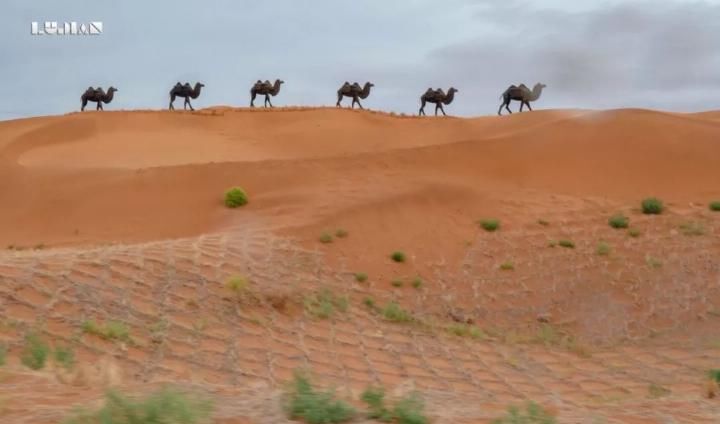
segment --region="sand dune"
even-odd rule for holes
[[[541,111],[508,117],[423,119],[329,109],[315,109],[262,112],[228,109],[209,110],[196,113],[141,112],[87,113],[0,123],[2,174],[0,202],[11,206],[0,211],[0,243],[47,244],[72,242],[79,231],[78,241],[135,241],[197,234],[233,223],[236,215],[222,209],[219,198],[226,187],[239,184],[251,191],[254,201],[247,211],[271,220],[264,208],[314,210],[305,217],[286,216],[298,225],[312,220],[318,209],[331,213],[390,196],[393,185],[422,188],[422,183],[468,186],[477,194],[485,192],[511,193],[517,189],[628,200],[654,194],[675,202],[703,201],[718,194],[720,150],[717,146],[720,125],[710,115],[679,115],[640,110],[593,111]]]
[[[144,381],[173,380],[233,387],[252,380],[272,387],[291,374],[291,367],[310,363],[325,378],[357,388],[373,380],[393,385],[409,378],[432,394],[439,422],[482,422],[519,395],[564,400],[557,406],[569,423],[597,410],[597,400],[627,396],[627,404],[611,404],[599,417],[637,423],[651,415],[668,421],[711,416],[712,405],[696,398],[694,382],[711,363],[720,307],[720,215],[707,210],[709,201],[720,199],[720,112],[681,114],[632,109],[602,111],[560,110],[474,118],[423,118],[331,108],[240,109],[217,107],[194,112],[140,111],[91,112],[0,122],[0,246],[11,247],[0,253],[0,313],[26,326],[50,322],[49,334],[69,340],[83,318],[90,315],[127,321],[135,328],[147,328],[161,315],[176,327],[159,346],[149,342],[124,350],[86,340],[80,346],[87,361],[102,355],[115,356],[126,373]],[[362,299],[371,296],[379,301],[395,300],[440,328],[465,315],[493,334],[489,345],[444,338],[439,348],[435,335],[390,325],[362,308]],[[350,296],[354,307],[329,328],[303,315],[304,295],[325,285]],[[268,301],[234,310],[222,282],[238,273],[247,275]],[[573,338],[545,341],[543,346],[514,343],[537,329],[537,315],[551,316],[551,324]],[[658,375],[673,389],[672,402],[646,404],[647,385]],[[224,190],[238,184],[249,192],[250,204],[231,211],[222,204]],[[637,211],[641,198],[659,196],[669,208],[661,217],[646,216]],[[618,211],[628,215],[640,238],[608,227],[607,218]],[[577,340],[602,350],[599,359],[585,360],[571,354]],[[453,415],[441,393],[483,408]],[[190,335],[193,318],[201,315],[215,324],[207,335]],[[494,217],[502,221],[500,232],[484,233],[475,221]],[[319,244],[320,234],[347,230],[350,236]],[[20,340],[20,332],[0,326],[0,340]],[[395,249],[408,253],[404,265],[388,259]],[[354,282],[353,272],[369,273],[367,284]],[[32,414],[16,411],[18,421],[32,422]],[[573,241],[574,249],[555,247],[560,239]],[[596,251],[605,242],[613,252],[604,257]],[[520,370],[539,382],[530,388]],[[419,276],[425,285],[413,288],[410,281]],[[688,236],[687,222],[702,230]],[[270,320],[262,327],[249,314]],[[509,263],[515,270],[502,272],[499,265]],[[226,405],[223,416],[232,417],[234,409]],[[270,362],[252,365],[257,355]],[[248,357],[234,364],[226,358]],[[622,361],[644,358],[634,365]]]

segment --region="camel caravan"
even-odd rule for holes
[[[528,110],[532,111],[530,103],[539,99],[546,85],[542,83],[536,83],[532,90],[524,84],[509,86],[500,97],[502,101],[497,113],[501,116],[503,107],[512,115],[509,105],[513,101],[520,101],[519,113],[523,111],[523,107],[527,106]],[[419,116],[425,116],[425,107],[427,103],[435,104],[435,116],[441,111],[443,116],[447,116],[443,106],[447,106],[451,104],[459,90],[454,87],[450,87],[447,93],[440,88],[436,89],[428,88],[420,97],[420,103]],[[362,87],[358,82],[350,83],[346,80],[337,91],[337,98],[336,107],[341,107],[342,100],[346,97],[353,99],[349,108],[354,109],[356,104],[363,110],[360,100],[368,98],[374,83],[366,82]],[[184,110],[195,111],[189,99],[198,99],[205,84],[197,82],[192,87],[188,81],[183,84],[177,82],[171,89],[169,93],[169,110],[175,110],[173,103],[177,97],[184,98]],[[278,95],[284,81],[276,78],[275,82],[257,80],[250,89],[250,107],[255,107],[254,101],[258,95],[264,96],[264,107],[274,107],[270,99]],[[102,103],[108,104],[113,100],[114,94],[118,89],[111,86],[106,93],[101,87],[96,88],[90,87],[81,95],[82,106],[80,111],[84,111],[88,101],[97,103],[96,110],[103,110]]]

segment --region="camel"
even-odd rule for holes
[[[520,84],[519,86],[511,85],[500,97],[503,101],[498,110],[498,115],[500,115],[503,107],[512,115],[512,111],[509,109],[509,105],[512,100],[520,101],[521,105],[519,111],[523,112],[523,106],[526,105],[531,112],[532,110],[529,102],[536,101],[542,95],[542,90],[547,86],[541,83],[537,83],[532,90],[528,89],[524,84]]]
[[[337,92],[338,99],[336,105],[337,107],[341,107],[341,102],[344,96],[351,97],[353,100],[350,108],[354,108],[355,103],[357,103],[361,110],[363,108],[359,100],[360,99],[365,99],[369,96],[371,88],[374,87],[374,83],[366,82],[362,88],[356,81],[352,85],[346,81]]]
[[[453,102],[455,93],[460,92],[455,87],[450,87],[447,94],[444,93],[442,89],[433,90],[432,88],[428,88],[426,92],[420,97],[421,107],[419,111],[419,116],[425,115],[424,106],[425,108],[426,103],[433,103],[436,105],[435,110],[435,116],[437,116],[438,110],[442,111],[443,115],[447,117],[442,104],[448,105]]]
[[[191,111],[195,111],[190,102],[190,98],[195,99],[199,97],[201,90],[205,85],[199,82],[196,82],[195,86],[191,87],[187,81],[183,86],[180,82],[177,82],[173,88],[169,92],[170,97],[169,110],[174,110],[174,107],[173,103],[176,97],[180,97],[184,98],[184,109],[185,111],[189,105]]]
[[[97,104],[96,110],[103,110],[102,103],[108,104],[113,100],[114,92],[119,90],[111,86],[106,94],[101,87],[95,89],[91,86],[86,89],[86,90],[81,97],[82,104],[81,111],[84,111],[86,106],[88,102],[96,102]]]
[[[270,100],[270,96],[275,96],[280,92],[281,85],[285,82],[277,78],[274,84],[272,84],[267,80],[263,82],[259,80],[254,84],[250,91],[251,95],[251,101],[250,106],[254,108],[254,101],[257,95],[264,95],[265,99],[264,106],[266,107],[270,104],[270,107],[274,107]]]

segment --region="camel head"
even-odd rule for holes
[[[108,94],[113,93],[119,91],[118,89],[112,86],[110,87],[109,87],[107,92]]]
[[[452,87],[448,90],[448,94],[452,93],[456,93],[460,91],[459,90],[453,87]]]
[[[545,89],[543,88],[547,87],[547,85],[542,83],[537,83],[534,88]]]
[[[206,86],[204,84],[200,82],[196,82],[196,86],[202,88]]]

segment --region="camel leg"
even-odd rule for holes
[[[511,115],[512,113],[512,112],[509,107],[510,101],[509,101],[505,103],[505,108]]]
[[[426,104],[426,102],[425,100],[421,100],[421,106],[419,110],[419,116],[421,116],[425,115],[424,108]]]
[[[359,99],[356,99],[358,105],[360,109],[364,109]]]
[[[441,103],[438,103],[440,110],[443,114],[443,116],[447,116]]]
[[[82,102],[81,111],[84,111],[87,104],[87,99],[82,99]]]
[[[175,99],[175,95],[173,93],[170,97],[169,110],[174,110],[174,106],[173,103]]]
[[[440,103],[436,103],[435,106],[435,116],[439,115],[438,114],[438,110],[440,107]]]
[[[521,100],[521,105],[519,111],[520,112],[524,111],[523,110],[524,104],[525,106],[525,101],[523,100]]]
[[[530,105],[530,104],[529,100],[527,103],[526,101],[526,104],[529,110],[532,111],[532,109]]]
[[[344,96],[340,93],[338,93],[338,99],[336,105],[336,107],[341,107],[341,101],[343,97]]]
[[[500,106],[498,110],[498,115],[500,116],[502,115],[501,111],[502,113],[502,109],[505,104],[504,105],[504,101]]]
[[[351,109],[354,109],[355,105],[357,101],[357,97],[353,96],[353,99],[351,105]]]
[[[266,95],[266,103],[268,103],[272,109],[274,107],[271,102],[270,97],[269,95]]]
[[[254,107],[254,101],[256,97],[256,93],[255,92],[251,92],[251,98],[250,107]]]
[[[102,110],[103,110],[102,103],[102,101],[98,101],[97,104],[96,109],[97,111]]]

